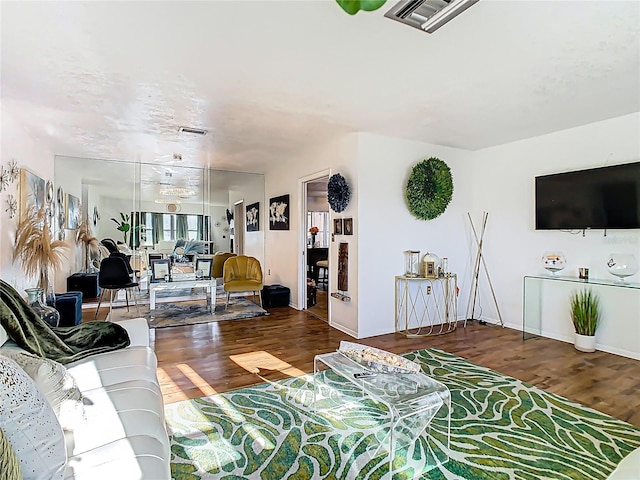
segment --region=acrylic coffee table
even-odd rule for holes
[[[332,400],[326,401],[327,394],[335,396],[340,393],[323,383],[321,371],[327,367],[359,388],[363,398],[370,398],[376,401],[383,416],[387,416],[388,420],[380,429],[367,452],[355,459],[347,477],[350,478],[371,459],[382,453],[388,454],[389,470],[388,479],[393,477],[393,462],[396,454],[405,454],[405,462],[401,468],[413,468],[417,477],[449,460],[451,401],[450,392],[446,386],[422,373],[385,374],[379,373],[367,377],[370,372],[362,365],[352,360],[339,352],[317,355],[314,359],[314,377],[313,404],[317,412],[324,407],[331,408]],[[432,435],[431,426],[437,414],[439,425],[437,439]],[[419,459],[411,453],[419,441],[423,445],[415,451],[421,450],[422,454]],[[343,403],[338,399],[336,405]]]
[[[156,310],[156,293],[159,291],[176,291],[193,288],[206,288],[206,296],[207,306],[213,311],[215,310],[216,298],[216,279],[198,279],[194,278],[183,278],[178,280],[174,280],[166,282],[161,282],[149,283],[150,310]]]

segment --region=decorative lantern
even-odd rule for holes
[[[420,273],[420,251],[408,250],[404,252],[405,256],[405,277],[412,278],[419,277]]]
[[[430,253],[426,253],[423,258],[423,272],[425,278],[438,278],[439,257],[434,254]]]

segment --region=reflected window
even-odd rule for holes
[[[307,245],[311,247],[316,247],[325,248],[329,246],[329,236],[330,232],[329,223],[329,212],[310,212],[307,213],[307,222],[308,226],[307,231]],[[309,230],[312,227],[318,227],[318,232],[315,237],[315,244],[313,244],[313,238]]]
[[[204,241],[209,240],[207,230],[209,223],[209,217],[195,214],[173,214],[163,213],[141,212],[141,217],[143,221],[140,226],[140,231],[139,246],[152,246],[162,240],[176,240],[180,239]]]

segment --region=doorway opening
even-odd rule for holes
[[[329,304],[328,296],[330,279],[329,256],[329,249],[331,237],[329,206],[327,195],[328,175],[304,182],[306,211],[304,221],[306,236],[305,248],[307,288],[306,307],[308,312],[329,323],[329,314],[328,310]]]

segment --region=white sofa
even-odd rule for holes
[[[170,456],[169,443],[165,425],[163,400],[156,374],[157,360],[154,352],[149,345],[149,330],[145,318],[118,321],[128,332],[131,342],[127,348],[95,355],[66,365],[67,371],[74,379],[82,395],[83,417],[72,429],[64,430],[64,442],[66,446],[66,462],[62,468],[64,479],[91,480],[103,479],[132,480],[142,479],[155,480],[170,479],[169,460]],[[22,350],[12,342],[6,340],[6,332],[0,327],[0,354]],[[30,478],[40,478],[37,473]]]

